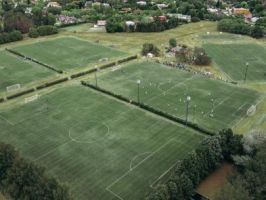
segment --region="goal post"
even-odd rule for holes
[[[9,92],[15,91],[20,89],[21,87],[21,85],[19,84],[13,84],[15,85],[8,86],[6,87],[6,91]]]
[[[251,105],[248,109],[246,114],[248,115],[246,116],[251,116],[255,114],[256,110],[256,105]]]
[[[25,104],[36,100],[39,99],[40,96],[38,94],[28,97],[27,96],[24,100]]]

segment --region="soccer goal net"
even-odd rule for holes
[[[15,91],[21,88],[21,85],[19,84],[13,84],[15,85],[7,86],[6,88],[7,92]]]
[[[25,99],[25,104],[36,100],[39,98],[39,95],[37,94],[29,97],[27,97]]]
[[[256,107],[257,106],[253,105],[247,110],[247,115],[250,116],[254,115],[256,111]]]

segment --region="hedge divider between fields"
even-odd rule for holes
[[[132,56],[125,58],[122,59],[117,61],[117,62],[113,62],[105,64],[99,67],[99,69],[106,69],[114,66],[118,63],[120,64],[126,62],[130,61],[131,60],[137,59],[137,55],[133,55],[135,56]],[[77,73],[70,76],[71,78],[72,79],[80,77],[94,72],[98,69],[94,68],[93,69],[89,69],[89,70]]]
[[[158,115],[165,118],[175,122],[189,127],[195,130],[204,134],[212,136],[215,135],[215,132],[210,131],[202,127],[195,123],[189,122],[190,121],[187,122],[184,120],[178,117],[172,115],[161,110],[159,110],[146,104],[137,102],[138,101],[131,100],[126,97],[123,96],[104,89],[88,83],[84,81],[80,81],[82,85],[98,91],[111,96],[127,103],[129,103],[139,107],[154,114]]]
[[[0,98],[0,103],[4,102],[6,100],[4,98]]]
[[[43,89],[47,87],[48,87],[61,83],[69,80],[68,77],[66,77],[64,78],[59,79],[49,82],[47,82],[43,84],[36,87],[37,90]]]
[[[6,48],[5,50],[13,54],[28,60],[38,64],[47,68],[61,74],[63,73],[63,71],[55,68],[47,64],[41,62],[37,60],[30,57],[24,55],[14,50],[13,50]]]
[[[6,97],[7,99],[8,100],[21,96],[35,91],[35,89],[33,88],[29,89],[28,89],[20,92]]]

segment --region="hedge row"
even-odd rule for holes
[[[119,64],[132,60],[137,59],[137,55],[133,55],[135,56],[132,56],[122,59],[118,61]]]
[[[0,98],[0,103],[4,102],[4,98]]]
[[[143,109],[153,113],[157,115],[159,115],[170,120],[181,124],[189,127],[195,130],[205,134],[213,136],[215,133],[204,128],[199,126],[200,125],[190,122],[186,122],[186,121],[182,119],[171,115],[163,111],[157,109],[148,105],[141,103],[139,103],[133,100],[128,99],[128,98],[121,95],[116,94],[110,91],[106,90],[102,88],[96,87],[97,86],[84,82],[86,81],[81,81],[81,84],[106,94],[114,97],[120,100],[125,102],[130,103],[139,107]]]
[[[15,94],[8,96],[7,97],[8,100],[21,96],[35,91],[32,87],[31,89],[25,90]]]
[[[43,66],[47,68],[57,72],[58,73],[62,74],[64,72],[61,70],[59,70],[49,65],[43,63],[37,60],[26,56],[14,50],[8,49],[6,48],[5,50],[11,53],[21,57],[25,59],[29,60],[33,62]]]
[[[36,90],[44,89],[44,88],[52,86],[69,80],[68,79],[67,77],[65,78],[57,79],[57,80],[45,83],[42,85],[35,87],[38,89]]]
[[[18,41],[23,39],[23,37],[20,31],[12,31],[14,32],[6,33],[1,33],[0,36],[0,44],[8,43],[11,42]]]
[[[96,71],[96,69],[94,68],[86,71],[80,72],[76,74],[71,75],[71,77],[72,79],[80,77],[80,76],[84,76],[84,75],[92,73]]]
[[[83,76],[94,72],[97,70],[94,68],[86,71],[81,72],[71,75],[71,77],[72,79],[77,78],[81,76]],[[117,61],[118,64],[123,63],[137,58],[137,55],[133,56],[131,56]],[[116,62],[110,62],[112,63],[108,63],[103,65],[98,68],[100,69],[104,69],[112,67],[116,65]]]

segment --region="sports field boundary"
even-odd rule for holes
[[[178,117],[172,115],[161,110],[159,110],[153,107],[143,103],[137,102],[138,101],[128,99],[128,98],[118,94],[116,94],[112,92],[99,87],[91,84],[84,81],[81,81],[81,84],[86,87],[88,87],[97,91],[113,97],[119,100],[130,104],[140,108],[144,110],[152,113],[159,116],[180,124],[188,127],[203,134],[210,136],[216,135],[216,133],[206,129],[193,122],[187,121]]]
[[[36,86],[19,92],[5,97],[0,97],[0,103],[4,103],[5,101],[20,97],[21,96],[23,96],[27,94],[35,92],[35,91],[44,89],[61,83],[69,81],[73,79],[79,78],[86,75],[94,73],[96,73],[97,69],[95,68],[73,74],[71,74],[68,78],[67,76],[62,78],[53,80]],[[132,56],[126,57],[110,63],[104,64],[98,67],[98,69],[102,69],[101,70],[116,66],[119,62],[119,64],[131,61],[138,58],[138,55],[134,55]]]
[[[63,71],[55,68],[47,64],[41,62],[33,58],[27,56],[14,50],[13,50],[6,48],[5,50],[12,54],[13,54],[22,58],[30,61],[45,67],[58,73],[61,74],[63,73]]]

